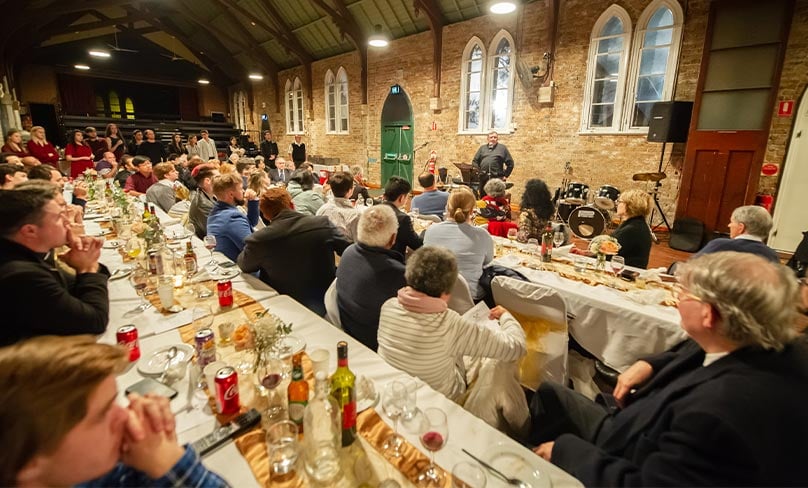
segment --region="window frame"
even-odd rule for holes
[[[327,70],[324,80],[325,120],[325,126],[326,134],[333,135],[345,135],[350,133],[349,102],[349,93],[347,72],[341,65],[336,74],[336,76],[331,69]],[[334,129],[330,129],[332,107],[334,111]],[[329,97],[329,89],[333,89],[334,98],[333,103]],[[345,106],[341,102],[341,96],[344,91],[346,102]],[[346,124],[346,128],[342,130],[342,121],[344,120]]]
[[[515,80],[516,68],[515,64],[517,56],[516,45],[512,36],[506,29],[500,29],[487,46],[479,37],[473,36],[467,43],[462,54],[461,63],[460,102],[458,113],[458,134],[465,135],[485,135],[492,131],[502,134],[509,134],[513,132],[513,104],[515,96]],[[510,46],[509,74],[507,90],[508,90],[505,127],[493,128],[492,111],[493,100],[492,88],[495,84],[494,75],[496,68],[494,61],[497,56],[497,47],[504,38]],[[480,123],[478,128],[470,129],[466,127],[466,111],[469,92],[468,76],[470,67],[469,58],[475,47],[479,47],[482,53],[482,60],[480,86]]]
[[[293,81],[288,78],[285,87],[285,92],[286,130],[287,134],[296,134],[303,135],[305,130],[305,100],[303,94],[302,82],[299,77],[295,77]]]

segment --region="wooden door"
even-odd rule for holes
[[[765,2],[754,0],[720,0],[712,3],[684,164],[676,217],[693,217],[703,221],[708,231],[725,232],[732,210],[740,205],[753,204],[763,161],[793,7],[793,0],[773,0]]]

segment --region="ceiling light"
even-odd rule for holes
[[[377,25],[374,26],[372,34],[368,38],[368,44],[373,47],[384,47],[388,46],[389,42],[387,35],[383,33],[381,25]]]
[[[260,74],[258,74],[252,73],[254,74],[249,74],[249,79],[254,80],[262,80],[263,78],[264,77]]]
[[[206,79],[199,79],[198,82],[199,84],[204,85],[209,85],[210,83],[210,81]]]
[[[89,53],[91,56],[101,58],[110,58],[110,53],[106,51],[96,50],[90,50]]]
[[[489,6],[489,11],[494,14],[507,14],[511,13],[515,11],[517,7],[516,2],[512,1],[496,1]]]
[[[81,64],[78,64],[74,65],[74,68],[80,70],[90,70],[90,67],[87,65]]]

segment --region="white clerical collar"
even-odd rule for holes
[[[742,239],[760,242],[763,242],[763,239],[757,236],[745,233],[735,237],[735,239]]]
[[[720,359],[728,355],[730,353],[725,351],[725,352],[710,353],[706,353],[703,363],[703,366],[706,367],[710,365]]]

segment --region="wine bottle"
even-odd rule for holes
[[[542,234],[541,243],[541,258],[542,262],[550,262],[552,255],[553,239],[553,235],[552,224],[548,222]]]
[[[292,380],[287,389],[288,399],[288,411],[290,420],[297,424],[299,433],[303,434],[304,428],[303,422],[305,408],[308,403],[309,393],[309,385],[304,379],[302,365],[302,351],[293,356],[292,361],[293,366],[292,375]]]
[[[331,394],[337,402],[341,410],[342,424],[342,447],[349,446],[354,442],[356,434],[356,410],[355,375],[348,367],[348,362],[347,343],[341,340],[337,345],[338,366],[331,378]]]
[[[193,249],[191,240],[186,243],[186,251],[183,258],[184,262],[185,272],[186,276],[190,277],[197,273],[198,268],[197,257],[195,252]]]
[[[339,453],[341,445],[342,430],[341,411],[335,399],[329,395],[329,384],[326,372],[320,371],[315,374],[315,395],[305,408],[304,415],[304,429],[306,433],[303,439],[305,468],[309,476],[321,484],[330,483],[339,478],[341,471]]]

